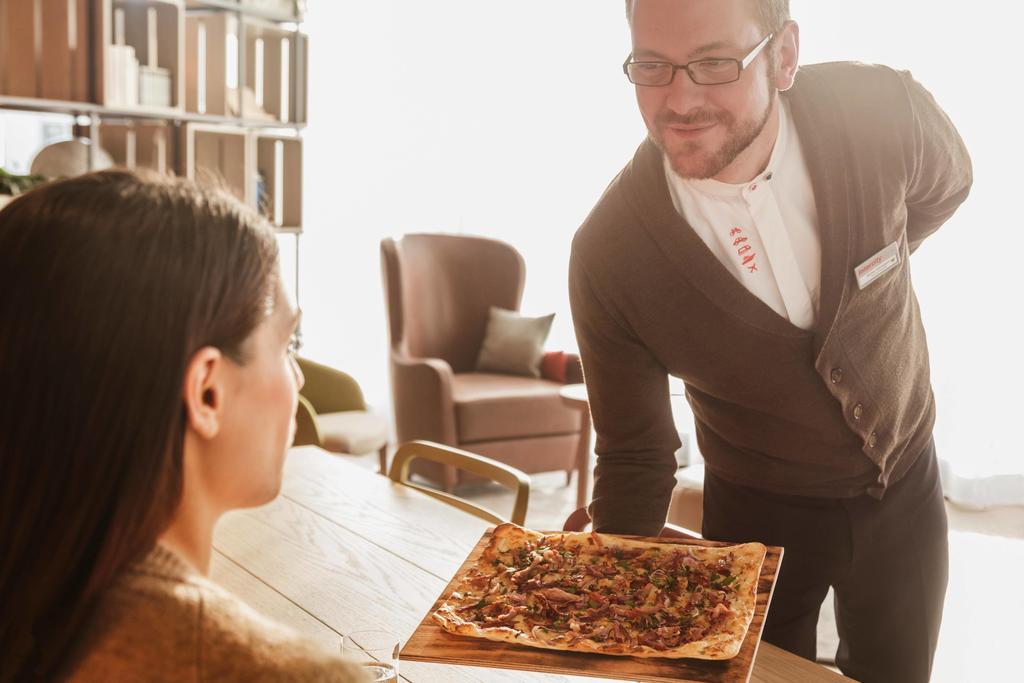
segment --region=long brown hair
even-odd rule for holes
[[[46,679],[65,673],[74,660],[78,633],[89,618],[99,596],[126,567],[149,551],[172,518],[182,492],[182,453],[186,418],[181,397],[188,359],[203,346],[214,346],[243,363],[243,343],[265,316],[278,256],[272,229],[260,217],[223,191],[201,189],[186,181],[111,170],[49,184],[19,197],[0,212],[0,644],[0,681]]]

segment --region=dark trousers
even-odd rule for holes
[[[784,554],[762,639],[813,661],[816,656],[816,627],[820,608],[830,585],[835,589],[835,611],[840,642],[835,662],[844,674],[861,682],[924,683],[929,679],[939,631],[948,576],[947,521],[933,442],[900,481],[888,489],[881,501],[865,495],[850,499],[824,499],[777,495],[729,483],[709,473],[705,477],[702,532],[705,538],[737,542],[756,541],[784,547]]]

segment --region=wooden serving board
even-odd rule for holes
[[[457,665],[490,667],[625,680],[674,683],[681,681],[725,683],[744,683],[749,680],[783,553],[780,547],[768,546],[758,584],[754,615],[739,653],[733,659],[719,660],[641,658],[557,651],[450,634],[433,621],[431,616],[443,603],[465,571],[475,563],[489,542],[494,527],[486,531],[399,653],[402,660],[433,662]],[[627,536],[634,539],[648,542],[711,546],[724,546],[732,544],[697,539]]]

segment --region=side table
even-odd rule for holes
[[[561,399],[568,407],[578,410],[580,414],[580,436],[578,444],[576,459],[577,479],[577,508],[585,507],[587,503],[590,474],[591,432],[591,418],[586,387],[583,383],[562,385],[559,392]]]

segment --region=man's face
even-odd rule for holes
[[[773,114],[775,95],[766,47],[734,83],[719,85],[697,85],[683,70],[677,71],[671,84],[659,87],[636,86],[637,102],[651,137],[667,156],[674,170],[683,178],[715,178],[742,183],[747,177],[732,178],[738,168],[751,165],[750,155],[762,155],[767,131],[774,137],[774,129],[765,126]],[[764,38],[749,0],[634,0],[631,26],[634,61],[665,61],[681,64],[704,58],[742,58]],[[771,140],[766,144],[770,154]]]

